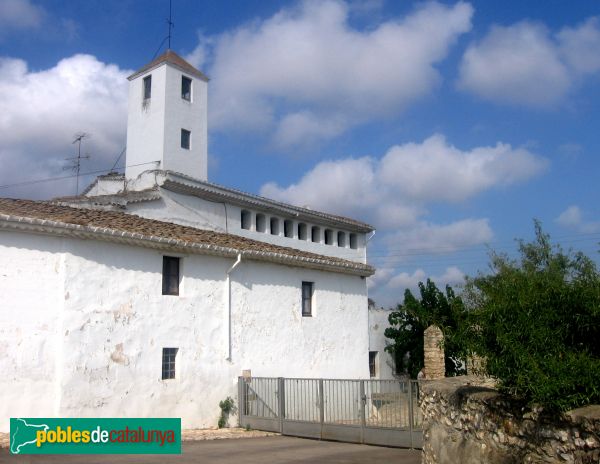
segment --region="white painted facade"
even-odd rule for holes
[[[213,256],[174,254],[183,258],[180,296],[161,295],[162,251],[104,242],[2,231],[0,251],[0,291],[4,295],[1,316],[0,398],[0,430],[7,431],[9,416],[115,417],[182,417],[184,428],[215,426],[219,413],[218,402],[228,396],[237,397],[236,380],[242,369],[251,369],[254,376],[368,378],[368,343],[365,280],[361,277],[245,260],[231,273],[231,358],[229,362],[228,311],[226,300],[226,272],[235,260]],[[161,380],[162,347],[179,347],[175,380]],[[313,317],[301,317],[301,281],[313,281],[315,286]]]
[[[126,178],[135,180],[139,174],[150,169],[159,169],[185,173],[199,180],[207,180],[207,85],[206,81],[183,70],[167,61],[163,62],[140,74],[132,76],[129,87],[127,139],[127,159]],[[182,76],[191,79],[191,96],[189,100],[182,98]],[[191,145],[188,150],[181,147],[181,129],[191,131]],[[144,78],[151,79],[151,98],[144,99]]]
[[[362,264],[361,271],[349,271],[342,264],[314,265],[294,261],[258,260],[242,254],[240,263],[231,253],[218,256],[194,249],[174,252],[161,242],[160,250],[140,240],[113,242],[110,234],[95,239],[96,229],[78,235],[69,224],[67,233],[40,222],[42,229],[7,226],[10,219],[0,214],[0,368],[0,431],[7,431],[9,416],[113,417],[181,417],[183,428],[215,426],[219,413],[218,402],[228,396],[237,397],[237,377],[247,368],[256,376],[347,378],[369,378],[368,352],[378,329],[368,321],[366,276],[372,272],[366,264],[367,235],[373,228],[363,223],[281,203],[206,182],[206,81],[193,76],[191,103],[180,98],[182,69],[164,61],[131,79],[129,102],[127,165],[125,176],[114,174],[99,177],[80,198],[59,199],[55,202],[83,208],[114,210],[150,219],[239,236],[312,254],[322,261],[329,257]],[[180,257],[179,296],[162,295],[163,256]],[[161,380],[162,348],[178,348],[175,379]],[[313,282],[313,317],[301,316],[301,282]],[[180,128],[192,128],[192,149],[183,153],[180,146]],[[152,74],[152,101],[143,103],[142,82],[146,75]],[[266,227],[257,229],[257,215],[264,215]],[[305,238],[300,237],[302,224],[310,231]],[[314,226],[320,229],[314,240],[310,232]],[[243,223],[243,212],[250,221]],[[144,163],[160,161],[158,166]]]

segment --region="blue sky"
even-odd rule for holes
[[[360,1],[272,2],[174,0],[173,49],[212,77],[209,89],[209,181],[360,219],[378,227],[369,247],[370,260],[379,270],[370,283],[371,297],[386,307],[400,300],[404,290],[430,275],[442,283],[460,284],[464,275],[487,269],[487,246],[514,254],[516,237],[531,238],[533,217],[542,220],[545,230],[566,247],[581,249],[597,260],[600,225],[598,174],[600,166],[600,5],[595,1],[459,2]],[[80,130],[93,134],[83,149],[93,157],[84,163],[83,171],[109,169],[125,144],[127,74],[151,60],[165,36],[168,1],[70,1],[0,0],[0,186],[66,175],[64,158],[73,153],[72,136]],[[74,193],[73,178],[0,189],[1,196],[41,198]]]

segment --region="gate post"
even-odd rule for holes
[[[239,427],[243,427],[244,426],[243,422],[243,418],[245,407],[245,401],[244,401],[242,389],[243,389],[243,380],[241,376],[238,376],[238,423]]]
[[[366,423],[365,410],[366,400],[364,380],[360,380],[359,383],[360,407],[360,415],[361,439],[361,443],[364,444],[365,440],[364,441]]]
[[[408,382],[408,388],[409,404],[408,402],[409,410],[408,414],[409,418],[409,427],[410,441],[410,445],[411,449],[414,449],[413,436],[413,431],[414,411],[412,386],[413,382],[409,377]]]
[[[280,433],[284,434],[283,433],[283,421],[285,417],[285,379],[282,377],[278,377],[278,389],[279,393],[278,404],[278,413],[279,417]]]

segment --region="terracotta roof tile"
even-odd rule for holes
[[[167,50],[167,51],[144,66],[127,78],[131,80],[143,73],[156,67],[164,62],[174,65],[183,71],[199,78],[205,81],[209,80],[207,76],[193,66],[182,58],[172,50]]]
[[[0,215],[22,218],[52,221],[63,224],[106,229],[120,233],[140,234],[148,239],[152,237],[166,239],[172,239],[193,244],[203,244],[232,249],[238,252],[258,252],[271,253],[299,259],[305,258],[317,262],[325,262],[332,267],[351,268],[365,275],[370,275],[375,271],[372,267],[361,263],[317,254],[249,239],[231,234],[211,231],[155,220],[143,218],[138,216],[121,212],[81,208],[77,208],[54,204],[50,202],[0,198]]]

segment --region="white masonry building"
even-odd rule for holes
[[[126,174],[111,173],[97,178],[81,195],[47,202],[0,199],[0,413],[0,431],[8,431],[10,417],[181,417],[183,428],[215,426],[219,413],[218,401],[237,396],[237,377],[246,369],[254,376],[369,378],[369,331],[366,278],[375,271],[366,262],[366,241],[373,228],[359,221],[288,205],[207,182],[207,78],[170,50],[130,77]]]

